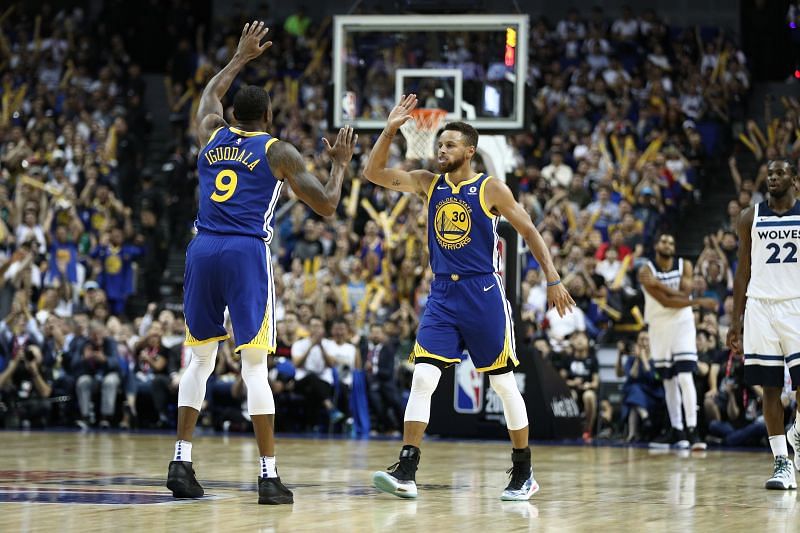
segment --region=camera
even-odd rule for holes
[[[26,348],[24,354],[24,360],[27,362],[33,362],[37,359],[34,353],[30,348]]]

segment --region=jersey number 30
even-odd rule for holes
[[[770,243],[765,246],[773,253],[766,261],[767,264],[784,263],[797,263],[798,260],[796,256],[798,250],[796,244],[788,242],[783,245],[783,248],[788,251],[788,252],[782,261],[779,257],[781,247],[775,243]]]
[[[210,198],[216,202],[224,202],[230,199],[234,193],[238,182],[238,176],[234,171],[227,169],[221,171],[216,175],[215,184],[216,190],[211,194]]]

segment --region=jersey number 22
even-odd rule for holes
[[[781,247],[775,243],[770,243],[765,246],[772,252],[771,256],[766,261],[767,264],[784,263],[797,263],[796,253],[798,252],[797,247],[793,242],[784,243],[783,248],[788,251],[785,258],[781,261],[779,257]]]

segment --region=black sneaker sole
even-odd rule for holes
[[[195,499],[203,497],[204,491],[201,487],[194,489],[187,487],[184,483],[179,480],[168,480],[166,485],[168,489],[172,491],[173,497],[180,499]]]
[[[268,505],[293,504],[293,495],[280,495],[282,496],[259,497],[258,504]]]
[[[773,482],[769,481],[765,483],[765,488],[771,490],[795,490],[797,486],[791,486],[787,487],[782,484],[784,483],[778,482]]]

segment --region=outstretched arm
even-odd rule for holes
[[[532,253],[540,265],[548,283],[547,291],[548,307],[555,307],[562,317],[575,303],[562,283],[546,245],[527,212],[516,200],[507,185],[499,180],[494,178],[486,182],[484,199],[489,209],[505,217],[526,242]]]
[[[271,168],[276,176],[287,181],[297,196],[317,213],[323,216],[331,216],[335,211],[340,199],[342,183],[347,166],[353,154],[358,137],[350,126],[340,129],[335,145],[331,147],[326,138],[322,140],[332,161],[330,177],[324,187],[318,178],[308,171],[303,157],[294,146],[286,142],[276,142],[269,150],[267,156]]]
[[[743,325],[743,317],[747,299],[746,294],[751,275],[751,237],[750,232],[754,217],[754,210],[751,206],[741,213],[737,227],[739,240],[738,261],[734,280],[733,299],[733,311],[731,322],[726,341],[727,346],[736,352],[743,353],[742,337]]]
[[[208,82],[202,94],[199,104],[197,114],[198,131],[197,139],[201,147],[205,146],[212,132],[216,129],[227,124],[223,117],[222,99],[235,78],[248,62],[260,56],[262,52],[271,46],[271,41],[260,44],[261,40],[267,35],[268,29],[264,26],[264,22],[253,21],[244,26],[236,52],[228,64]]]
[[[416,95],[412,94],[404,97],[391,112],[388,118],[387,124],[373,147],[363,172],[365,177],[371,182],[386,188],[403,192],[411,192],[426,196],[431,183],[435,175],[427,170],[406,171],[394,168],[386,168],[389,150],[393,139],[401,125],[411,118],[411,112],[417,105]]]

